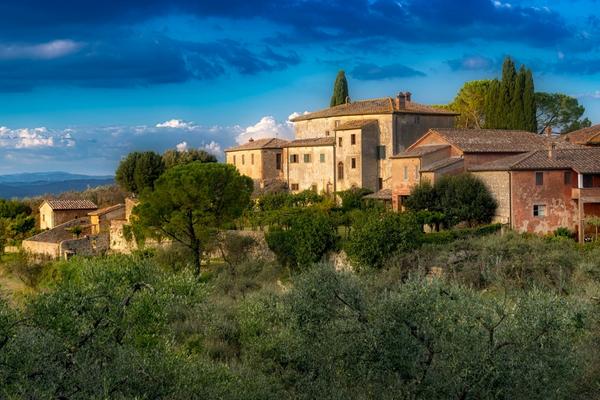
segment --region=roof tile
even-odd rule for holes
[[[98,208],[96,204],[89,200],[44,200],[53,210],[94,210]]]

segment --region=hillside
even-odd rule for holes
[[[0,175],[0,198],[17,198],[37,196],[48,194],[57,194],[68,191],[81,191],[93,187],[114,184],[114,178],[110,176],[91,176],[67,173],[65,172],[48,172],[46,173],[29,173],[6,175]]]

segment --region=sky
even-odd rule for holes
[[[497,78],[506,55],[533,70],[537,91],[562,92],[578,98],[593,123],[600,123],[600,10],[600,0],[513,0],[501,1],[479,0],[250,0],[102,0],[3,0],[0,4],[0,174],[59,170],[87,174],[112,174],[121,158],[131,151],[203,148],[222,158],[224,149],[253,137],[292,137],[293,129],[289,116],[327,107],[337,70],[345,69],[352,99],[392,96],[401,91],[412,91],[414,101],[429,104],[449,103],[466,80]]]

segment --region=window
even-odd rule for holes
[[[298,191],[299,189],[299,184],[295,183],[292,183],[291,186],[291,190],[294,191]]]
[[[583,174],[583,188],[589,188],[593,187],[593,176],[589,174],[585,174],[584,176]]]
[[[414,117],[414,123],[416,124],[420,124],[420,116],[418,115]]]
[[[419,179],[419,169],[418,165],[415,165],[415,180],[418,181]]]
[[[338,163],[337,172],[338,178],[339,180],[343,180],[344,178],[344,166],[342,162],[340,162]]]
[[[351,168],[354,169],[356,168],[356,158],[352,158],[351,161]]]
[[[383,178],[378,178],[378,188],[379,190],[383,189]]]
[[[311,189],[313,192],[317,193],[317,186],[318,185],[314,184],[312,186],[311,184]]]
[[[233,164],[236,165],[236,157],[234,154],[233,159]]]
[[[320,161],[321,163],[325,163],[325,155],[326,154],[322,153],[320,155]]]
[[[242,155],[242,165],[245,165],[245,155]]]
[[[567,185],[571,185],[572,181],[572,175],[571,171],[565,171],[564,174],[564,184]]]
[[[304,163],[310,163],[311,161],[311,155],[309,154],[304,154],[303,159]]]
[[[299,162],[299,158],[297,154],[291,154],[290,157],[290,163],[297,163]]]
[[[546,206],[544,205],[534,205],[533,208],[533,216],[536,217],[545,217],[546,215]]]
[[[403,171],[403,180],[406,181],[408,180],[408,167],[406,166],[404,166]]]
[[[335,120],[334,125],[336,128],[339,127],[340,123],[340,120]]]
[[[277,170],[281,170],[281,163],[282,157],[281,153],[277,153],[276,156],[276,168]]]
[[[356,136],[355,134],[351,134],[351,145],[355,145],[356,143]]]
[[[251,154],[251,164],[254,165],[254,161],[255,155],[253,154]]]
[[[328,136],[326,137],[330,136],[330,131],[328,130],[325,131],[325,136]]]
[[[385,146],[381,145],[382,146],[377,146],[376,150],[377,154],[377,159],[382,160],[384,160],[386,157],[386,150]]]
[[[341,147],[342,147],[342,139],[340,136],[338,139],[338,146]]]
[[[535,182],[537,186],[539,186],[543,185],[544,177],[544,173],[542,172],[536,172],[535,175]]]

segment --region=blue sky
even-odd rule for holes
[[[290,114],[327,107],[336,71],[346,69],[353,99],[390,96],[400,91],[412,91],[415,101],[426,103],[448,103],[466,80],[496,77],[504,56],[509,55],[533,69],[537,90],[562,92],[578,97],[594,124],[600,120],[600,0],[545,1],[433,0],[277,0],[233,0],[215,1],[173,0],[83,1],[65,0],[5,0],[0,5],[0,173],[58,170],[95,174],[112,173],[122,156],[133,150],[203,147],[221,156],[224,148],[250,137],[291,136]]]

